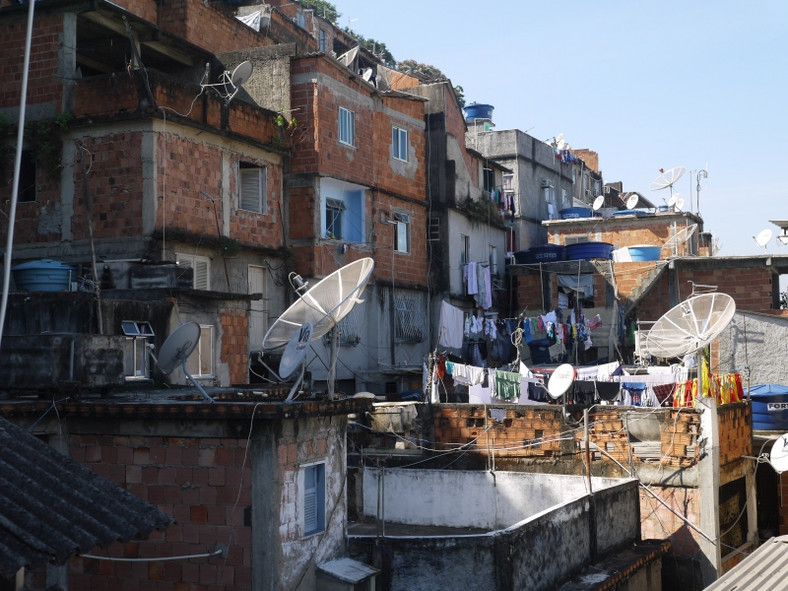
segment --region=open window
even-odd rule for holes
[[[155,335],[149,322],[125,320],[121,322],[121,328],[126,338],[124,345],[124,376],[126,381],[143,380],[150,378],[150,364],[148,352],[148,346]]]
[[[321,180],[321,194],[322,212],[321,228],[323,237],[349,242],[360,243],[364,242],[365,230],[365,212],[364,201],[365,189],[360,186],[333,179],[325,178]]]
[[[190,374],[196,378],[204,378],[213,377],[215,373],[213,362],[214,354],[214,326],[200,324],[200,337],[198,345],[194,350],[187,360],[187,368]]]
[[[395,159],[406,162],[408,161],[408,131],[404,129],[394,126],[392,129],[392,154]]]
[[[410,218],[408,214],[395,212],[393,216],[392,222],[395,226],[394,247],[394,251],[401,253],[410,253]]]
[[[210,259],[204,256],[176,253],[176,264],[193,269],[193,289],[202,290],[210,290],[209,272],[210,268]]]
[[[325,500],[326,496],[325,483],[325,463],[319,463],[303,467],[301,474],[302,478],[302,491],[303,533],[304,537],[316,534],[325,531]]]
[[[339,107],[339,141],[344,144],[351,146],[355,146],[355,113],[343,107]]]

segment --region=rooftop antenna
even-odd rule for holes
[[[706,169],[702,169],[697,172],[696,177],[696,210],[699,215],[700,213],[700,209],[699,200],[700,196],[701,186],[700,179],[708,179],[708,172]]]
[[[362,258],[335,271],[306,291],[306,285],[297,274],[292,281],[299,285],[295,289],[299,297],[270,327],[262,341],[262,351],[273,352],[283,351],[279,379],[293,375],[299,364],[303,368],[300,376],[292,388],[287,400],[292,400],[303,377],[305,366],[306,345],[320,338],[331,331],[331,359],[328,370],[328,396],[333,400],[338,346],[338,335],[336,326],[353,308],[356,304],[362,302],[360,298],[372,274],[375,262],[370,258]],[[281,375],[288,370],[289,375]]]
[[[659,169],[661,174],[651,183],[650,190],[654,191],[669,188],[672,196],[673,186],[681,177],[685,171],[684,167],[678,166],[665,171]]]
[[[215,83],[209,83],[210,77],[210,63],[206,63],[206,68],[200,85],[202,89],[209,88],[213,88],[225,102],[226,105],[234,98],[240,89],[248,80],[251,76],[253,69],[252,64],[248,61],[242,61],[231,73],[226,70],[219,76],[219,81]]]
[[[761,231],[755,236],[753,238],[758,246],[766,251],[768,243],[772,240],[773,235],[772,230],[767,228]]]
[[[163,343],[158,356],[154,355],[151,346],[151,355],[163,373],[168,375],[180,364],[182,370],[189,380],[200,392],[207,401],[213,404],[214,400],[194,378],[189,372],[186,366],[188,358],[198,345],[201,332],[200,325],[195,322],[186,322],[174,330]]]

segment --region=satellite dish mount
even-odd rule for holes
[[[249,61],[244,61],[237,66],[231,73],[225,69],[219,77],[219,81],[215,83],[209,83],[210,77],[210,63],[206,63],[206,68],[200,85],[202,89],[211,88],[215,90],[227,105],[234,98],[244,83],[248,80],[252,73],[253,67]]]
[[[186,362],[199,343],[201,328],[196,322],[186,322],[174,330],[165,341],[160,350],[158,357],[151,351],[151,355],[164,374],[169,375],[179,363],[182,370],[189,380],[200,392],[208,402],[213,404],[214,400],[194,378],[189,372],[186,366]]]

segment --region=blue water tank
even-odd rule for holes
[[[76,280],[76,268],[59,261],[48,259],[41,259],[14,266],[12,270],[17,289],[33,292],[47,292],[68,291],[70,282]]]
[[[610,259],[612,250],[612,244],[603,242],[588,241],[590,242],[582,242],[566,245],[565,252],[565,256],[566,260],[581,260],[604,259]]]
[[[473,103],[464,107],[464,110],[466,114],[466,121],[473,121],[476,119],[492,119],[493,106],[488,104],[483,104]]]
[[[750,387],[750,395],[752,403],[752,412],[753,430],[775,430],[784,431],[788,430],[788,386],[777,384],[762,384]]]

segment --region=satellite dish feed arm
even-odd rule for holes
[[[199,391],[208,402],[214,403],[215,401],[194,378],[187,369],[186,364],[186,358],[182,362],[182,370],[187,377],[190,381]]]

